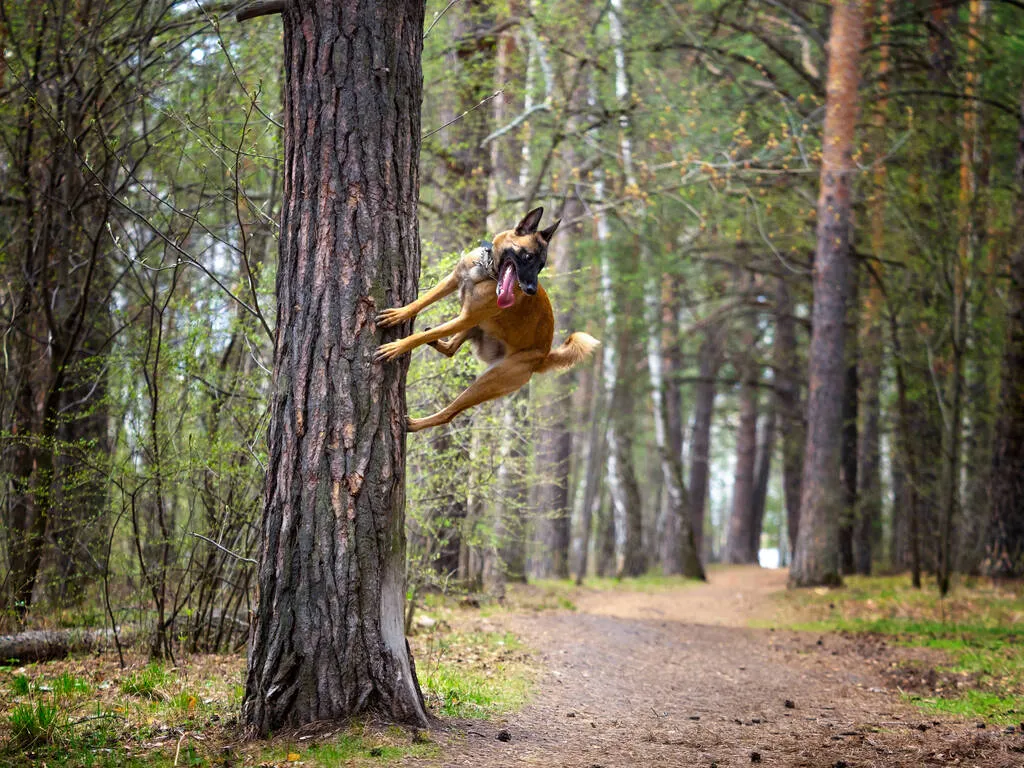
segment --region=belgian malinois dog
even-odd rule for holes
[[[545,289],[538,282],[538,274],[545,265],[548,245],[559,225],[560,219],[546,229],[538,231],[544,208],[538,207],[527,214],[515,228],[499,233],[491,244],[487,243],[463,256],[451,274],[417,300],[403,307],[384,310],[376,318],[377,325],[386,328],[412,319],[427,306],[458,290],[461,302],[461,311],[455,319],[378,347],[377,361],[388,361],[426,343],[449,358],[468,340],[472,343],[477,357],[490,366],[447,407],[429,417],[407,420],[408,430],[413,432],[449,423],[458,414],[478,404],[510,394],[525,385],[534,373],[570,368],[589,355],[601,342],[586,333],[573,332],[559,349],[551,350],[555,318]]]

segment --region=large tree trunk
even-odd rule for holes
[[[380,338],[373,321],[377,310],[406,304],[415,297],[419,268],[417,217],[423,3],[297,0],[285,6],[285,182],[277,288],[278,317],[262,543],[258,568],[259,602],[252,630],[242,717],[249,732],[260,734],[374,710],[398,721],[426,725],[426,713],[403,631],[405,432],[404,380],[409,358],[385,364],[371,362]],[[411,330],[405,323],[385,336],[402,336]]]
[[[1024,459],[1024,397],[1022,393],[1024,378],[1024,246],[1018,245],[1011,258],[1009,268],[1007,335],[1003,354],[1001,399],[991,482],[991,517],[988,532],[984,570],[989,576],[1001,578],[1024,578]],[[1021,92],[1016,175],[1018,198],[1016,214],[1016,230],[1019,244],[1024,236],[1024,87]]]
[[[814,301],[809,366],[808,430],[803,476],[800,529],[790,576],[791,587],[841,584],[838,559],[838,513],[842,503],[839,479],[844,369],[844,331],[849,278],[852,178],[856,168],[852,155],[858,108],[859,59],[863,41],[863,10],[860,0],[840,0],[833,5],[830,35],[826,106],[814,278]]]

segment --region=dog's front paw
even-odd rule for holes
[[[402,354],[404,351],[401,340],[380,345],[377,349],[374,358],[376,362],[386,362],[391,360]]]
[[[402,308],[389,308],[379,313],[376,317],[376,325],[383,328],[391,327],[400,323],[408,319]]]

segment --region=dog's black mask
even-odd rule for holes
[[[501,255],[499,270],[509,259],[513,264],[515,269],[517,282],[524,293],[531,296],[537,293],[539,272],[545,267],[547,259],[547,247],[543,245],[538,252],[531,252],[516,246],[509,246]]]

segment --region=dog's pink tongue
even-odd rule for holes
[[[497,303],[498,307],[503,309],[511,306],[515,303],[514,288],[514,270],[511,264],[507,264],[500,277],[497,295]]]

